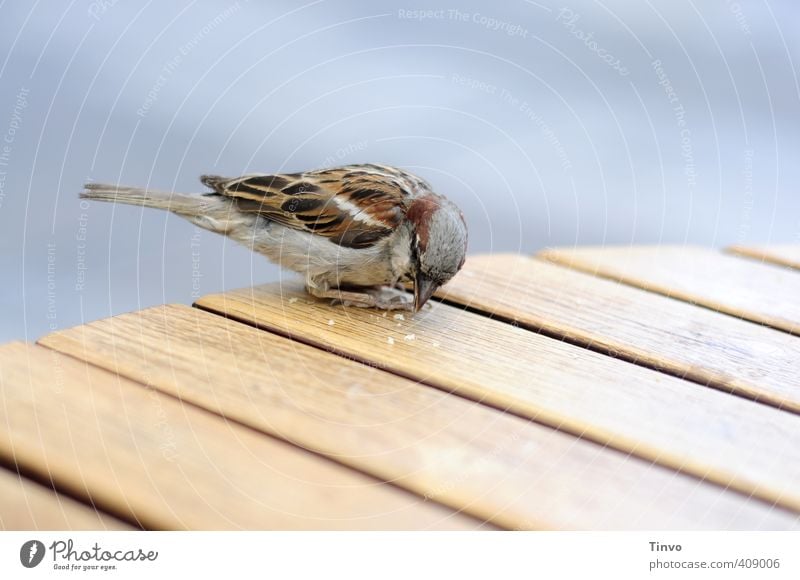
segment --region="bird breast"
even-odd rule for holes
[[[241,237],[251,240],[253,250],[286,268],[302,274],[316,285],[324,283],[332,287],[343,285],[367,286],[391,285],[406,277],[411,267],[411,235],[408,227],[400,227],[391,235],[368,248],[350,248],[341,246],[327,238],[284,226],[277,223],[264,220],[254,228],[248,228],[247,236]]]

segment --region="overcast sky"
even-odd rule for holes
[[[383,162],[416,171],[462,207],[470,225],[470,252],[531,252],[553,245],[653,243],[723,245],[735,243],[800,240],[800,88],[798,84],[800,9],[796,2],[650,2],[461,2],[452,4],[336,1],[296,2],[70,2],[3,3],[0,18],[0,340],[34,339],[51,330],[164,302],[190,303],[198,295],[279,279],[279,269],[233,243],[155,210],[80,203],[76,196],[85,180],[109,181],[183,191],[200,191],[199,174],[292,171],[344,163]]]

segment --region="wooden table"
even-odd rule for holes
[[[35,344],[12,343],[0,347],[0,527],[8,529],[709,529],[800,529],[800,250],[800,246],[737,248],[721,252],[698,247],[553,248],[536,256],[474,255],[433,305],[415,316],[333,306],[307,296],[296,283],[266,285],[203,297],[194,306],[168,305],[126,314],[50,334]]]

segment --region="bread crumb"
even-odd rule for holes
[[[333,319],[329,319],[328,321],[328,325],[330,326],[334,326],[335,325],[335,321]]]
[[[393,345],[395,342],[394,338],[393,337],[389,337],[387,338],[387,342],[389,345]]]
[[[432,345],[434,346],[432,347],[438,348],[440,345],[441,344],[437,341],[433,341]]]
[[[416,338],[415,334],[409,334],[404,337],[404,340],[408,341],[412,341]]]
[[[289,303],[292,304],[296,303],[298,300],[298,298],[296,297],[292,297],[289,299]]]
[[[406,319],[405,318],[403,314],[396,314],[393,316],[394,320],[398,320],[402,321]]]

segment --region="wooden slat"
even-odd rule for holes
[[[436,304],[411,319],[398,321],[367,310],[328,307],[326,303],[305,298],[302,292],[272,285],[201,298],[199,306],[276,331],[395,372],[588,438],[639,456],[800,510],[800,417],[708,389],[660,373],[449,306]],[[497,269],[512,275],[511,264],[500,262]]]
[[[737,245],[726,248],[729,252],[771,263],[796,269],[800,269],[800,244],[778,244],[776,245],[748,246]]]
[[[794,412],[800,412],[800,376],[797,372],[797,362],[800,358],[800,341],[797,337],[682,302],[540,260],[516,255],[473,256],[463,271],[440,294],[448,300],[519,322],[529,327],[647,366],[667,371],[694,381]]]
[[[538,256],[544,260],[697,304],[747,320],[766,325],[795,334],[800,333],[800,273],[740,258],[711,249],[691,246],[614,246],[606,247],[555,248],[543,251]]]
[[[86,505],[6,469],[0,468],[0,530],[36,530],[41,531],[64,530],[130,530],[134,528],[128,524]]]
[[[88,364],[39,346],[14,343],[0,347],[0,457],[43,479],[52,480],[57,487],[149,528],[181,529],[412,528],[474,529],[475,522],[437,505],[428,504],[406,492],[259,433]]]
[[[43,344],[137,379],[230,418],[287,439],[426,496],[510,528],[586,528],[675,527],[679,528],[747,526],[764,517],[779,518],[769,525],[786,525],[793,521],[734,494],[530,422],[353,361],[195,309],[171,305],[116,317],[48,335]],[[298,310],[286,314],[302,322],[305,305],[288,297],[287,305]],[[336,316],[334,329],[347,323],[346,316]],[[360,334],[355,320],[344,332]],[[384,322],[405,324],[389,316]],[[330,314],[318,308],[313,315]]]

